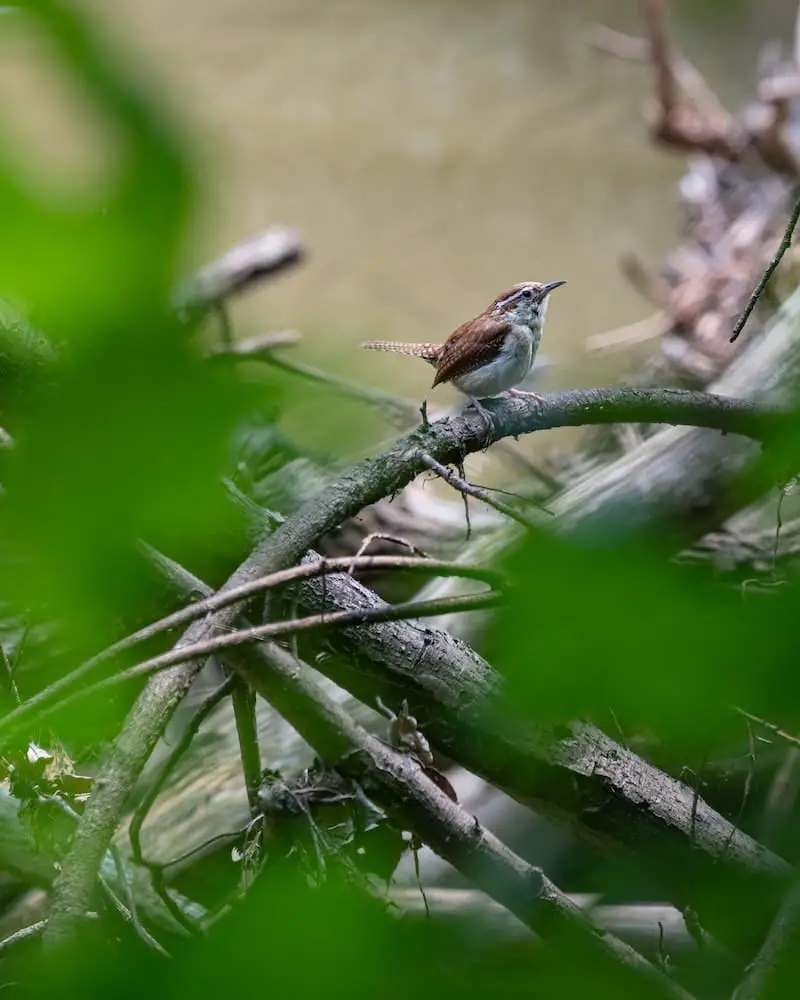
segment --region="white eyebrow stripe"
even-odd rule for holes
[[[518,298],[527,290],[529,286],[521,288],[502,299],[497,301],[495,305],[495,309],[499,309],[503,307]]]

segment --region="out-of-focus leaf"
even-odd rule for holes
[[[609,542],[569,539],[542,532],[523,540],[504,566],[513,583],[512,601],[497,613],[487,637],[486,655],[507,676],[510,699],[528,718],[552,723],[582,716],[625,719],[629,733],[653,729],[673,739],[675,747],[707,747],[716,729],[730,724],[732,703],[780,706],[781,692],[792,680],[794,639],[789,625],[797,612],[791,597],[748,597],[735,588],[724,589],[703,575],[671,563],[662,546],[640,535],[626,539],[609,526]]]
[[[0,158],[0,206],[6,237],[0,249],[0,284],[13,301],[28,303],[58,352],[55,362],[15,403],[14,451],[4,462],[3,572],[0,586],[18,604],[50,605],[97,643],[122,608],[137,600],[141,583],[131,545],[138,535],[171,539],[186,552],[212,534],[227,502],[217,480],[227,467],[229,437],[234,420],[256,398],[227,371],[205,364],[194,354],[187,330],[170,310],[169,299],[180,265],[179,255],[198,186],[178,129],[163,117],[109,39],[95,37],[85,20],[67,5],[42,0],[28,5],[34,27],[48,35],[61,66],[85,92],[101,125],[111,129],[119,153],[101,201],[78,202],[30,188],[12,165]],[[3,357],[11,360],[31,343],[31,333],[6,323]]]

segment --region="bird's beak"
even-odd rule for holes
[[[549,295],[552,291],[561,286],[567,284],[566,280],[558,280],[543,284],[541,291],[541,297],[542,299]]]

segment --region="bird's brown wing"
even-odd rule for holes
[[[444,343],[439,356],[433,386],[446,382],[475,370],[490,361],[497,355],[511,326],[505,319],[485,315],[469,321],[456,329]]]

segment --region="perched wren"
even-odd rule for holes
[[[441,344],[378,341],[363,343],[364,348],[398,353],[419,357],[436,368],[432,387],[449,382],[467,396],[486,422],[488,431],[492,428],[491,414],[479,403],[480,399],[502,394],[542,397],[515,388],[526,376],[532,368],[541,339],[549,293],[567,282],[560,280],[547,283],[525,282],[514,285],[494,300],[487,310],[460,326]]]

